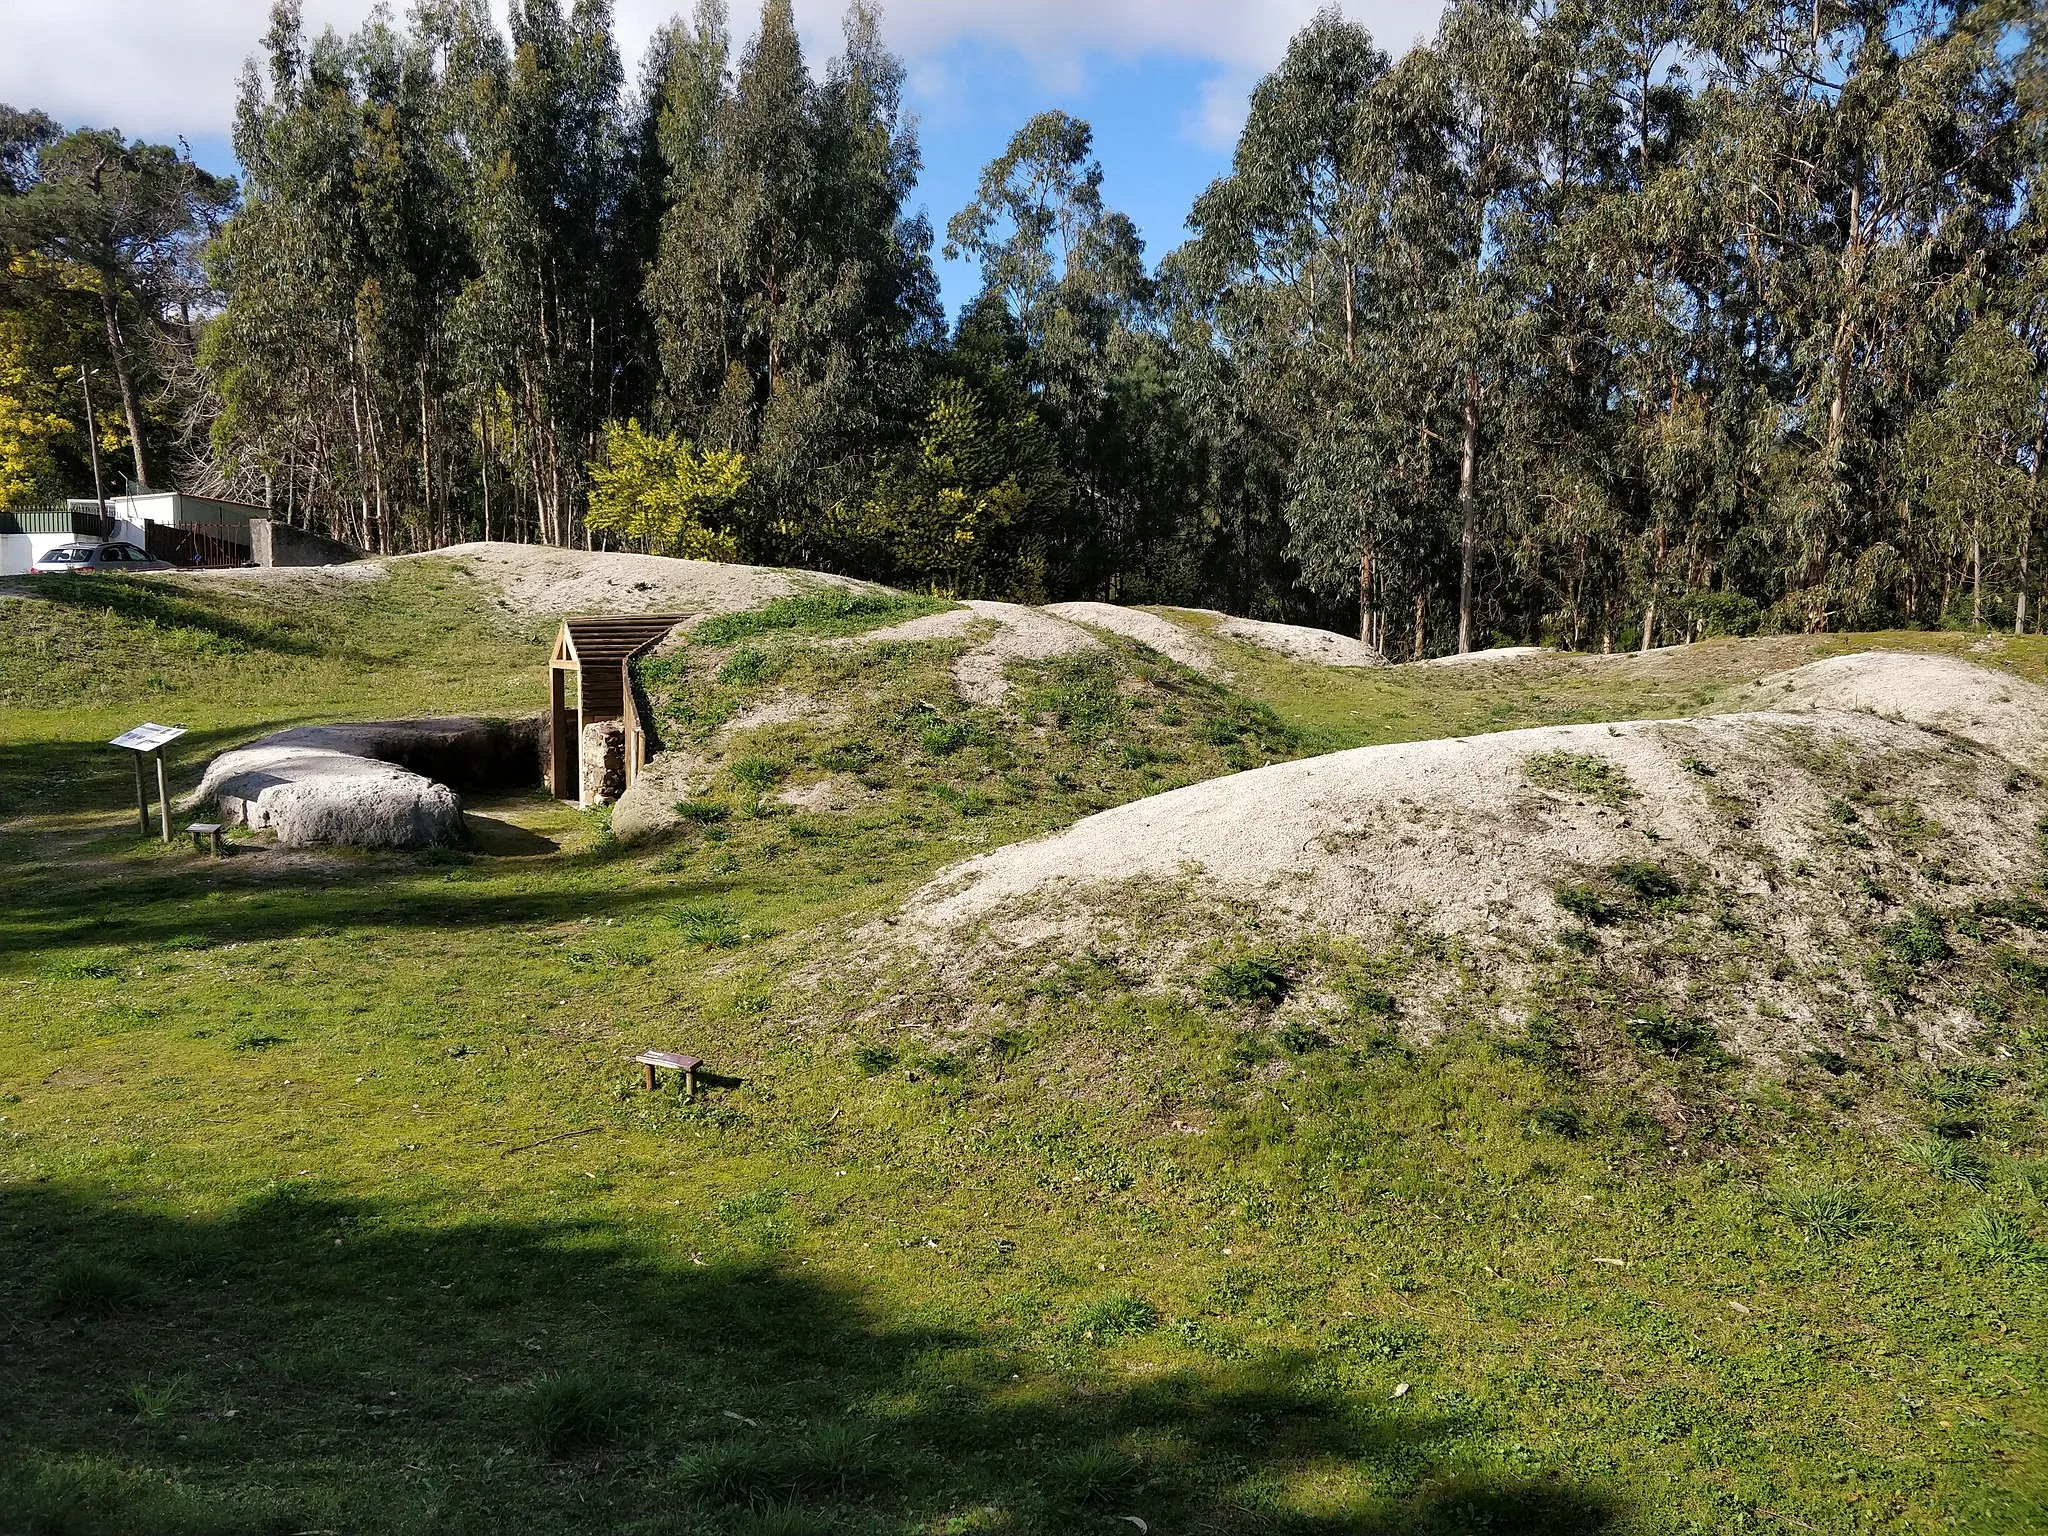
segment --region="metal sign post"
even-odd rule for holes
[[[186,728],[145,723],[111,740],[110,745],[130,751],[134,756],[140,831],[146,836],[149,829],[148,789],[143,766],[144,757],[154,758],[156,785],[160,809],[162,842],[167,846],[171,841],[167,773],[163,748],[186,733]]]

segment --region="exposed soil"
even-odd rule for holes
[[[1047,605],[1044,611],[1068,620],[1133,639],[1172,660],[1205,675],[1220,679],[1229,675],[1211,649],[1188,630],[1155,612],[1098,602],[1066,602]]]

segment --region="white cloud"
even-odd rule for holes
[[[0,101],[43,108],[67,123],[117,126],[135,136],[223,134],[231,127],[236,82],[244,59],[258,50],[267,22],[268,0],[0,0]],[[895,0],[885,6],[884,33],[913,64],[971,40],[1018,51],[1042,74],[1049,88],[1077,86],[1093,53],[1128,57],[1162,51],[1218,64],[1223,69],[1190,128],[1206,142],[1226,141],[1235,131],[1249,83],[1280,58],[1288,38],[1315,13],[1319,0]],[[1344,7],[1395,53],[1433,25],[1441,0],[1348,0]],[[617,26],[630,71],[652,30],[683,6],[671,0],[620,0]],[[838,43],[840,0],[798,0],[798,17],[808,43],[826,52]],[[364,0],[305,0],[307,28],[355,26],[370,9]],[[734,4],[735,21],[745,27],[751,5]]]

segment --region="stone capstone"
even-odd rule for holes
[[[214,806],[223,823],[274,832],[281,847],[329,843],[368,847],[412,848],[462,842],[466,836],[457,788],[482,789],[535,783],[539,775],[539,720],[501,722],[456,718],[294,727],[220,755],[207,767],[196,801]]]

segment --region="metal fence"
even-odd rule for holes
[[[145,545],[150,555],[175,565],[190,567],[247,565],[251,562],[250,530],[246,522],[202,523],[177,526],[153,523],[144,523]]]
[[[52,534],[100,539],[112,537],[114,521],[111,517],[102,518],[97,512],[80,511],[61,506],[50,508],[18,508],[0,512],[0,535]]]

